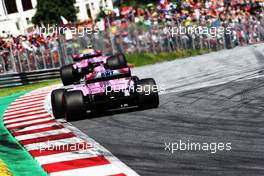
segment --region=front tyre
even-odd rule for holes
[[[61,67],[60,71],[61,79],[63,83],[64,86],[67,86],[73,84],[75,82],[77,74],[76,76],[75,73],[75,72],[72,64],[71,64],[69,65],[68,65]]]
[[[58,90],[53,90],[51,94],[51,99],[52,111],[55,118],[55,119],[59,119],[64,117],[65,113],[64,108],[64,99],[63,101],[64,93],[67,91],[64,89],[56,89]]]
[[[84,98],[82,91],[78,90],[76,90],[74,91],[66,92],[64,96],[65,106],[65,110],[66,120],[70,122],[71,121],[78,120],[76,119],[81,118],[86,115],[86,109],[85,105]]]
[[[147,79],[142,79],[138,81],[137,81],[136,85],[137,97],[137,104],[139,109],[148,109],[157,108],[159,105],[159,100],[158,89],[155,81],[151,78]]]

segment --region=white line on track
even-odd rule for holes
[[[30,139],[34,139],[42,137],[46,137],[48,136],[61,134],[66,133],[70,133],[71,131],[65,128],[61,129],[52,130],[44,132],[43,132],[31,134],[23,135],[14,137],[18,140],[18,141]]]
[[[43,112],[43,113],[36,115],[27,116],[21,117],[17,116],[15,119],[14,117],[9,120],[5,120],[4,123],[4,124],[16,122],[24,120],[27,120],[32,119],[32,120],[37,118],[44,117],[50,115],[46,112]]]
[[[34,99],[24,100],[15,101],[10,105],[14,106],[23,104],[32,103],[36,103],[41,102],[45,99],[42,97],[40,98],[35,98],[37,99],[32,98]]]
[[[48,91],[35,93],[35,92],[28,93],[20,97],[20,98],[24,99],[22,98],[30,98],[36,96],[46,95],[51,92],[49,91],[51,90]]]
[[[109,151],[102,146],[93,139],[89,137],[71,124],[67,122],[63,119],[60,119],[59,122],[63,123],[64,126],[72,131],[77,136],[82,139],[86,142],[90,144],[92,145],[90,146],[96,146],[96,150],[108,160],[113,165],[115,165],[115,167],[119,168],[123,171],[120,173],[123,173],[128,176],[139,176],[137,173],[126,165],[116,157]],[[83,176],[82,174],[79,175]],[[102,173],[104,173],[103,171]]]
[[[43,107],[30,107],[32,108],[24,109],[17,109],[10,111],[6,111],[6,113],[4,115],[4,119],[9,119],[13,117],[16,117],[17,115],[21,115],[25,113],[40,112],[38,111],[43,110]]]
[[[107,176],[120,174],[124,172],[122,168],[119,168],[112,164],[108,164],[104,165],[85,168],[70,170],[69,170],[58,172],[51,173],[50,176]]]
[[[63,161],[68,161],[78,159],[90,158],[98,156],[96,152],[94,150],[90,149],[85,149],[87,150],[81,150],[72,152],[68,152],[57,154],[50,155],[46,156],[37,157],[35,158],[38,162],[40,165],[53,163]]]
[[[52,123],[50,123],[38,125],[30,126],[23,129],[16,130],[16,132],[23,132],[31,130],[36,130],[42,128],[51,127],[56,125],[60,125],[58,123],[54,122]]]
[[[30,151],[31,150],[37,150],[42,148],[42,149],[46,147],[59,146],[70,144],[72,144],[81,143],[85,141],[77,137],[73,137],[71,138],[63,139],[51,141],[35,143],[26,145],[24,145],[25,148]]]
[[[54,119],[55,118],[49,117],[47,118],[40,119],[38,120],[33,120],[28,122],[24,122],[8,125],[5,126],[8,128],[12,128],[10,127],[14,128],[12,127],[18,127],[22,125],[28,125],[33,124],[39,122],[41,122]]]
[[[44,103],[42,99],[42,101],[34,102],[25,103],[23,104],[24,103],[17,105],[9,105],[13,108],[12,109],[16,108],[27,107],[29,106],[30,108],[30,106],[43,103],[44,106]]]
[[[42,95],[32,96],[31,97],[19,98],[13,102],[17,102],[29,100],[40,98],[45,98],[46,96],[46,94]]]

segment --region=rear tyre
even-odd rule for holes
[[[65,106],[65,110],[66,120],[69,121],[73,121],[78,119],[81,118],[86,115],[86,109],[84,101],[84,99],[82,91],[78,90],[74,91],[66,92],[64,96]]]
[[[127,62],[125,56],[122,54],[118,54],[111,57],[112,58],[107,59],[107,63],[106,63],[108,68],[112,70],[120,69],[123,68],[127,68],[128,66],[127,67]]]
[[[136,83],[140,80],[137,76],[132,76],[132,80]]]
[[[76,75],[72,64],[64,66],[63,66],[60,71],[61,79],[63,83],[64,86],[70,85],[74,83],[76,79],[76,76],[78,75]]]
[[[156,83],[153,78],[148,78],[150,79],[144,79],[137,81],[136,85],[137,95],[137,104],[139,109],[146,109],[157,108],[159,105],[159,97],[157,88]]]
[[[63,97],[64,99],[64,93],[67,91],[64,89],[56,89],[58,90],[53,90],[51,94],[51,98],[52,110],[53,114],[55,118],[55,119],[59,119],[64,117],[65,115],[64,106],[64,102]]]
[[[139,80],[140,79],[136,76],[132,76],[131,79],[134,83],[134,89],[130,89],[130,95],[135,96],[133,97],[137,97],[132,99],[131,100],[130,105],[133,106],[137,106],[138,102],[138,93],[136,92],[137,84]]]

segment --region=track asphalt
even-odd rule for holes
[[[264,175],[264,114],[264,79],[263,75],[264,67],[264,44],[239,48],[231,50],[222,51],[192,58],[152,65],[134,69],[133,73],[141,78],[154,77],[159,85],[166,89],[160,94],[160,108],[143,111],[136,111],[132,110],[112,113],[106,113],[89,119],[87,117],[71,123],[76,127],[87,134],[101,144],[140,175],[145,176],[208,175]],[[165,150],[165,143],[177,143],[181,140],[185,142],[208,143],[231,143],[231,151],[218,151],[214,154],[209,151],[174,151],[174,153]]]

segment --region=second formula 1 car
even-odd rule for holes
[[[76,83],[77,83],[90,71],[86,69],[89,68],[89,64],[92,63],[100,62],[104,63],[106,68],[113,69],[123,68],[127,67],[127,63],[125,58],[123,54],[118,54],[110,56],[103,56],[101,51],[92,49],[88,49],[88,52],[85,54],[76,54],[72,56],[75,63],[61,67],[60,71],[61,79],[63,83],[64,86],[70,85]]]

